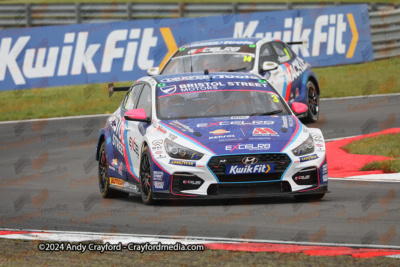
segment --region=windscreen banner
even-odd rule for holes
[[[0,91],[30,88],[37,88],[95,83],[102,83],[126,81],[133,81],[145,75],[148,68],[164,64],[173,53],[181,46],[194,41],[224,38],[264,37],[282,40],[286,42],[308,40],[310,46],[295,45],[291,46],[295,52],[314,67],[350,64],[373,60],[368,9],[368,5],[362,4],[309,9],[231,14],[225,14],[220,16],[188,18],[136,20],[104,23],[80,24],[11,29],[0,31]]]

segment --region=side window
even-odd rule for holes
[[[286,48],[280,43],[276,42],[272,42],[272,45],[278,57],[278,63],[281,64],[290,60],[291,60],[291,57]]]
[[[139,84],[134,86],[133,87],[129,92],[127,95],[125,102],[124,107],[125,110],[129,110],[134,109],[137,102],[137,100],[141,91],[141,89],[143,86],[143,84]]]
[[[285,43],[284,42],[284,46],[290,57],[290,59],[294,59],[296,56],[296,55],[290,47]]]
[[[269,44],[265,44],[261,47],[260,51],[259,62],[259,68],[261,71],[262,67],[262,66],[265,61],[269,61],[276,62],[276,59],[272,51],[272,49],[270,45]]]
[[[148,117],[151,117],[151,111],[152,103],[151,94],[151,90],[150,86],[146,85],[145,85],[140,96],[137,108],[142,108],[145,110]]]

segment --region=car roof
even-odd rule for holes
[[[232,90],[263,91],[276,93],[269,83],[260,76],[248,73],[217,72],[219,73],[212,73],[208,74],[200,73],[190,73],[176,74],[160,75],[152,77],[157,83],[156,88],[158,97],[176,94],[187,93],[193,93],[224,90]]]
[[[255,37],[251,38],[228,38],[214,39],[198,41],[193,42],[183,45],[182,47],[188,48],[204,46],[208,46],[233,45],[246,45],[255,44],[259,41],[261,40],[270,41],[274,41],[274,39],[262,38],[258,38]]]

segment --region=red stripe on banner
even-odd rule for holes
[[[400,250],[380,249],[375,249],[355,248],[345,247],[323,246],[312,246],[285,244],[259,243],[210,243],[205,245],[208,249],[219,250],[239,251],[256,252],[267,252],[290,253],[303,253],[310,256],[337,256],[350,255],[356,258],[360,258],[375,257],[395,255],[399,254]]]

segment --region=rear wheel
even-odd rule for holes
[[[152,167],[150,154],[148,150],[148,146],[143,149],[142,156],[140,166],[140,177],[141,191],[141,195],[143,203],[147,205],[151,205],[155,202],[153,198],[153,183],[151,175]]]
[[[325,195],[325,193],[318,193],[320,194],[298,195],[294,195],[295,200],[298,201],[314,201],[322,199]]]
[[[318,120],[319,114],[319,97],[316,85],[311,81],[309,80],[306,85],[307,91],[307,102],[308,110],[307,115],[303,120],[304,122],[309,123],[315,122]]]
[[[110,179],[108,169],[107,147],[105,142],[103,142],[100,149],[98,162],[99,162],[98,174],[99,182],[99,187],[102,197],[107,198],[125,198],[129,196],[129,193],[118,191],[110,188]]]

